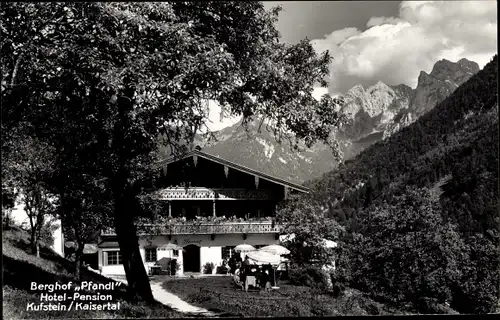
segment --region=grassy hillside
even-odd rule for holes
[[[80,310],[64,311],[27,311],[27,305],[32,302],[40,303],[40,291],[31,291],[30,285],[32,281],[42,284],[54,284],[58,282],[64,285],[70,281],[77,283],[71,273],[72,267],[71,262],[59,256],[46,247],[42,247],[40,259],[28,253],[29,249],[28,237],[25,231],[14,228],[3,232],[2,244],[3,252],[3,319],[37,319],[106,318],[160,318],[187,317],[158,302],[152,305],[130,303],[124,286],[109,292],[98,291],[102,294],[112,294],[114,301],[120,301],[120,311],[84,311]],[[110,283],[109,279],[87,270],[83,270],[82,280],[97,283]],[[98,293],[95,291],[80,291],[81,293],[92,294]]]
[[[341,258],[346,281],[383,299],[404,302],[411,300],[415,307],[428,310],[431,299],[436,304],[449,305],[461,312],[485,313],[494,311],[498,304],[500,277],[498,270],[500,263],[498,248],[500,242],[498,192],[498,112],[497,79],[498,59],[496,55],[491,62],[459,88],[449,97],[415,122],[386,140],[377,143],[337,169],[310,183],[313,192],[297,201],[308,201],[346,227],[347,231],[341,240],[345,249]]]

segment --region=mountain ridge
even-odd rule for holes
[[[498,59],[496,54],[490,63],[459,87],[448,97],[415,121],[390,137],[371,146],[352,159],[343,163],[336,169],[305,184],[311,191],[283,204],[283,216],[297,208],[309,208],[303,215],[316,215],[334,220],[346,231],[336,233],[335,239],[343,249],[339,259],[339,272],[350,276],[344,285],[358,288],[370,295],[414,305],[414,309],[436,314],[436,309],[413,299],[417,295],[447,306],[460,313],[469,314],[498,312],[500,274],[498,274],[500,231],[498,176],[499,172]]]
[[[431,110],[474,74],[479,71],[479,66],[474,62],[463,58],[456,62],[443,59],[436,62],[428,75],[424,70],[420,73],[415,90],[404,84],[390,86],[380,81],[365,89],[361,84],[355,85],[344,95],[338,98],[341,103],[338,108],[348,119],[335,135],[343,154],[343,160],[349,160],[370,146],[389,137]],[[255,123],[251,123],[248,133],[241,125],[241,121],[214,133],[218,141],[207,142],[198,137],[195,142],[206,152],[241,164],[256,170],[260,170],[295,183],[300,183],[316,178],[329,171],[335,169],[338,163],[333,156],[330,148],[319,142],[311,148],[306,148],[301,152],[296,151],[286,142],[279,144],[271,133],[264,129],[257,133],[257,119]]]

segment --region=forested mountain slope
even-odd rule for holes
[[[339,168],[308,184],[312,189],[309,195],[296,200],[313,204],[318,213],[333,218],[346,227],[347,232],[340,240],[344,247],[339,268],[349,283],[387,300],[401,302],[412,301],[417,309],[427,308],[430,302],[450,305],[460,312],[474,313],[493,312],[498,306],[499,268],[498,143],[498,112],[497,81],[498,59],[496,55],[484,68],[455,90],[453,94],[415,122],[386,139],[375,144],[351,160],[341,164]]]
[[[329,207],[332,215],[344,210],[347,219],[352,218],[356,210],[366,208],[371,204],[390,200],[391,196],[403,192],[405,186],[412,185],[419,187],[432,187],[442,180],[447,181],[443,187],[446,191],[442,196],[443,201],[451,197],[457,197],[461,192],[474,190],[491,180],[497,181],[498,171],[498,122],[497,99],[497,56],[494,60],[466,83],[457,89],[452,95],[414,123],[398,132],[389,138],[374,145],[353,159],[341,164],[338,169],[325,174],[322,178],[307,183],[315,190],[311,194],[317,202]],[[494,182],[492,188],[498,188]],[[482,197],[488,198],[483,192]],[[487,188],[490,192],[495,189]]]

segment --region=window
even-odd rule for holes
[[[122,263],[122,257],[120,251],[108,251],[104,253],[107,253],[107,265],[121,265]]]
[[[145,261],[148,262],[156,262],[157,260],[157,248],[155,247],[148,247],[150,248],[145,248]]]
[[[173,250],[173,255],[174,257],[178,257],[179,255],[179,250]]]
[[[226,247],[222,247],[222,259],[224,259],[229,260],[234,254],[234,246],[228,246]]]

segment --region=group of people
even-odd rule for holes
[[[242,259],[240,253],[236,253],[230,257],[229,261],[228,262],[225,258],[223,261],[223,266],[227,266],[226,267],[231,275],[234,275],[237,269],[240,269],[242,264]]]
[[[229,271],[235,278],[236,285],[243,287],[247,290],[249,285],[256,287],[264,288],[267,290],[271,289],[271,286],[274,280],[273,277],[273,269],[270,264],[266,265],[253,265],[247,255],[244,260],[241,259],[241,255],[238,253],[230,258],[228,263]],[[247,280],[248,276],[252,276]]]

